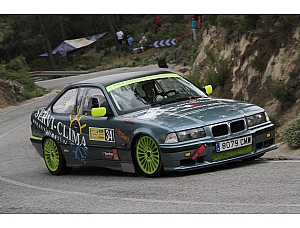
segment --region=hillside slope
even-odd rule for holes
[[[196,71],[200,76],[200,80],[204,81],[207,76],[207,71],[214,67],[208,60],[207,49],[213,50],[217,55],[216,59],[225,59],[228,64],[228,69],[224,80],[224,86],[215,88],[214,95],[220,97],[241,100],[254,103],[265,108],[272,120],[276,122],[278,130],[278,139],[281,140],[280,130],[288,121],[293,119],[299,115],[300,111],[300,68],[298,63],[300,59],[300,27],[297,27],[293,33],[288,45],[278,46],[272,49],[266,48],[267,43],[258,35],[242,35],[235,31],[230,34],[225,34],[223,30],[213,26],[208,26],[203,35],[203,40],[199,47],[199,51],[193,66],[194,75]],[[259,56],[264,67],[260,68],[255,67],[253,60],[258,57]],[[274,84],[272,88],[269,84],[270,80]],[[278,86],[275,89],[274,85]]]

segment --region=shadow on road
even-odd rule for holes
[[[141,173],[142,172],[134,173],[127,173],[120,171],[111,170],[106,168],[96,167],[77,167],[73,169],[73,171],[67,175],[78,176],[99,176],[103,177],[107,176],[122,177],[130,177],[137,178],[137,177],[144,178],[148,178]],[[192,175],[196,175],[204,173],[223,171],[225,170],[232,169],[242,168],[246,166],[250,166],[256,163],[257,165],[257,161],[236,161],[238,162],[229,163],[216,166],[209,167],[203,168],[196,170],[180,172],[170,172],[159,178],[165,178],[182,177]]]

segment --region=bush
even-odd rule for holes
[[[211,69],[207,71],[206,76],[206,84],[211,84],[213,87],[214,88],[218,86],[224,86],[226,75],[228,67],[228,64],[226,60],[221,58],[214,64],[213,65]]]
[[[291,105],[295,100],[295,96],[294,95],[290,90],[290,89],[285,87],[284,83],[274,82],[271,77],[272,76],[267,76],[267,78],[265,84],[266,88],[271,92],[273,97],[287,106]]]
[[[29,67],[25,60],[25,56],[24,58],[21,54],[21,56],[19,56],[11,60],[10,61],[5,67],[7,70],[19,72],[27,72],[25,73],[29,72]]]
[[[251,30],[255,30],[256,28],[256,24],[259,19],[259,15],[242,15],[239,17],[240,21],[240,27],[243,32],[247,32]]]
[[[218,25],[223,28],[225,29],[234,28],[235,28],[235,27],[237,23],[237,19],[235,15],[231,16],[233,15],[218,15],[217,22],[218,20]]]
[[[251,60],[251,65],[255,70],[259,72],[263,72],[263,62],[262,58],[258,55],[255,55]]]
[[[299,117],[294,120],[288,123],[284,128],[282,132],[282,135],[284,140],[288,145],[289,147],[293,149],[300,148],[300,117]]]
[[[16,94],[9,90],[7,91],[6,92],[5,96],[7,100],[14,101],[21,101],[25,99],[41,96],[45,93],[45,89],[42,88],[36,85],[32,79],[28,74],[28,70],[29,68],[26,62],[25,63],[25,58],[21,56],[11,60],[9,63],[4,66],[0,66],[0,79],[19,83],[23,88],[22,92]]]

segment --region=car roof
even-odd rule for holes
[[[164,74],[168,74],[170,73],[174,74],[174,72],[163,70],[153,70],[151,71],[134,71],[130,72],[113,74],[102,76],[82,81],[74,84],[101,84],[106,87],[107,86],[123,81],[141,77],[152,75]]]

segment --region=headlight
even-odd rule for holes
[[[194,139],[201,138],[206,136],[206,134],[203,128],[195,128],[197,129],[193,129],[184,131],[177,132],[177,134],[173,133],[168,134],[165,140],[165,143],[175,143],[179,141],[185,141]]]
[[[255,126],[256,125],[269,121],[269,117],[268,117],[267,113],[263,112],[264,113],[260,113],[247,117],[247,122],[249,127]]]
[[[177,132],[177,134],[179,141],[185,141],[194,139],[199,138],[205,137],[206,135],[206,134],[203,128],[195,128],[197,129],[193,129],[184,131]]]
[[[168,134],[166,138],[164,143],[174,143],[178,142],[178,139],[176,133],[172,133]]]

